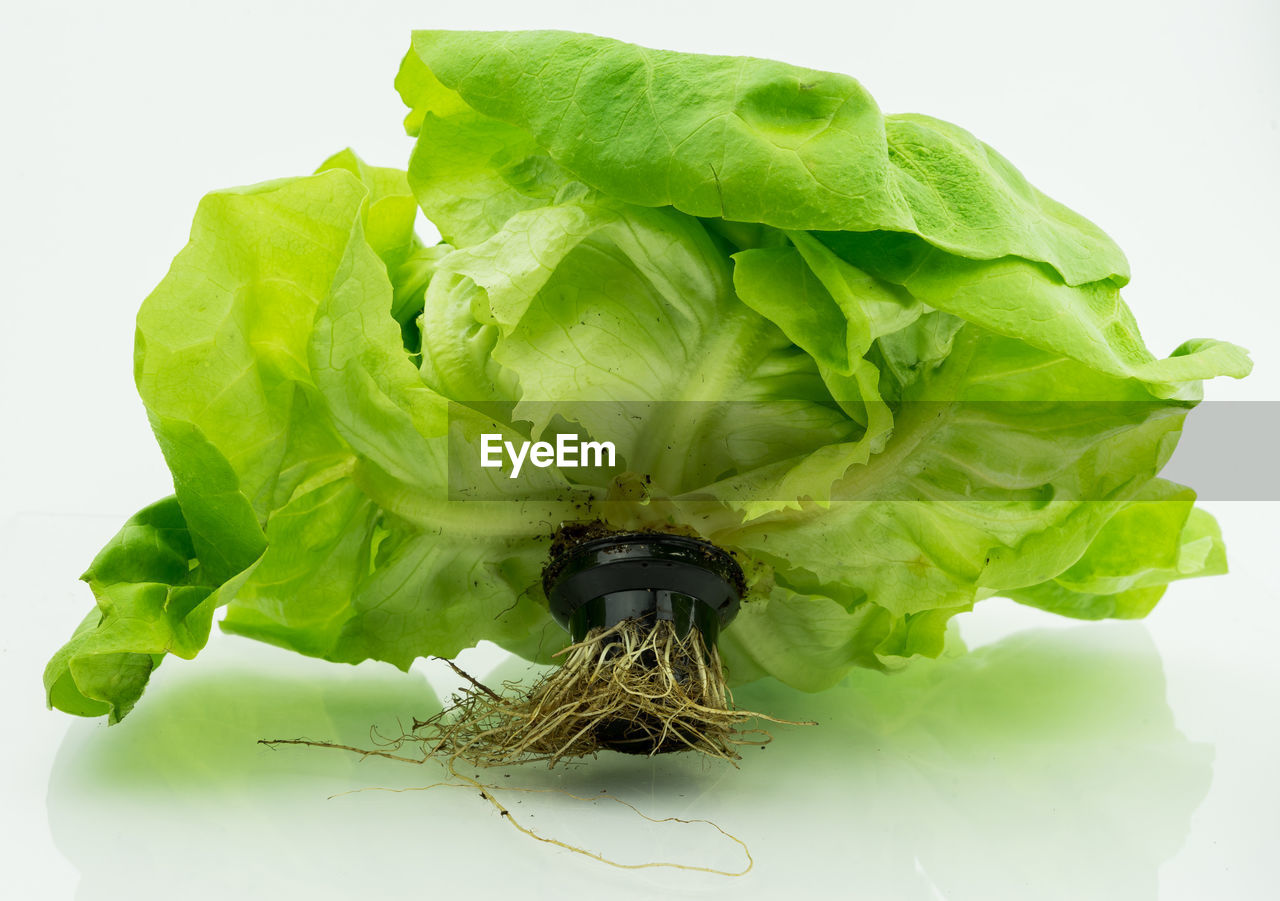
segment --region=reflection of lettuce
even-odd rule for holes
[[[753,592],[722,644],[735,679],[772,675],[809,690],[832,685],[853,665],[883,667],[916,654],[937,655],[947,619],[994,593],[1080,618],[1143,616],[1173,579],[1225,570],[1221,536],[1190,490],[1156,478],[1206,377],[1246,375],[1250,360],[1233,344],[1191,340],[1164,360],[1148,352],[1118,291],[1128,278],[1124,256],[1097,227],[1036,191],[999,155],[957,127],[922,116],[884,116],[853,79],[766,61],[672,54],[575,34],[417,33],[397,81],[417,143],[407,172],[369,167],[345,151],[314,175],[212,194],[199,205],[190,241],[139,313],[135,375],[176,491],[131,519],[85,574],[99,603],[45,673],[51,704],[76,714],[124,716],[166,652],[190,658],[205,644],[215,608],[227,605],[224,629],[335,661],[386,660],[404,668],[420,654],[450,655],[485,638],[532,657],[558,644],[536,584],[552,528],[562,521],[601,518],[614,526],[691,528],[747,560]],[[617,443],[628,472],[595,490],[551,469],[500,502],[451,500],[450,436],[491,430],[529,435],[564,422]],[[412,232],[420,207],[445,240],[425,247]],[[654,415],[619,418],[617,404],[636,404]]]
[[[780,896],[788,885],[846,885],[847,897],[879,899],[1155,899],[1159,882],[1181,888],[1162,866],[1181,846],[1212,778],[1212,749],[1180,735],[1167,701],[1159,654],[1143,627],[1129,622],[1019,633],[963,656],[912,666],[891,679],[863,670],[821,695],[799,694],[768,680],[738,690],[743,706],[822,723],[816,729],[788,730],[764,750],[746,748],[742,768],[731,773],[671,760],[655,765],[652,791],[625,776],[620,781],[662,816],[712,819],[743,836],[757,860],[753,897]],[[163,898],[181,884],[185,899],[235,897],[244,893],[245,868],[208,866],[211,846],[226,860],[252,861],[270,847],[271,864],[253,869],[254,889],[289,897],[314,884],[317,855],[326,859],[324,898],[364,897],[374,868],[380,893],[414,896],[422,892],[424,808],[439,822],[467,823],[474,794],[431,791],[426,797],[363,792],[325,801],[326,796],[364,787],[410,788],[435,780],[421,768],[345,754],[269,752],[254,743],[264,735],[305,735],[368,747],[370,723],[398,735],[397,716],[429,714],[437,703],[421,678],[297,665],[276,673],[257,648],[218,643],[199,666],[167,674],[124,730],[72,729],[60,746],[49,777],[48,816],[52,840],[80,874],[79,899]],[[638,860],[673,856],[704,865],[738,850],[707,832],[627,829],[611,841]],[[524,814],[562,839],[600,847],[606,812],[585,815],[552,796],[520,796]],[[598,768],[523,773],[526,784],[593,794],[610,781]],[[466,897],[475,892],[474,870],[440,865],[431,884],[436,896]],[[529,679],[528,665],[509,660],[491,678]],[[447,837],[434,836],[426,855],[448,853]],[[120,824],[146,822],[146,839]],[[455,835],[460,850],[474,834]]]
[[[809,741],[781,741],[768,745],[769,767],[746,767],[735,775],[735,796],[785,798],[788,811],[803,811],[803,821],[827,828],[796,829],[797,816],[758,818],[753,838],[782,866],[809,867],[827,845],[845,861],[852,897],[933,898],[1155,899],[1160,865],[1178,852],[1212,780],[1213,749],[1181,735],[1169,707],[1160,657],[1145,629],[1134,624],[1115,623],[1088,628],[1025,631],[957,657],[915,665],[891,679],[859,671],[826,693],[802,696],[765,681],[738,691],[742,704],[820,723]]]

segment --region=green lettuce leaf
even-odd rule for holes
[[[645,206],[670,206],[689,214],[796,229],[913,232],[946,252],[978,260],[1017,256],[1050,264],[1072,285],[1109,278],[1127,281],[1128,266],[1120,250],[1096,226],[1037,191],[999,154],[958,127],[923,116],[883,117],[871,96],[852,78],[767,60],[674,53],[571,32],[466,32],[416,31],[397,87],[412,110],[407,123],[412,134],[422,127],[423,110],[460,105],[532,136],[556,165],[610,196]],[[526,137],[518,156],[529,153]]]
[[[119,533],[103,548],[82,578],[89,583],[97,602],[68,643],[50,660],[43,678],[49,705],[83,716],[107,715],[115,723],[129,712],[140,697],[152,671],[169,652],[190,660],[205,645],[223,588],[219,588],[198,560],[192,537],[176,498],[169,497],[140,511],[126,522]]]
[[[138,385],[175,482],[176,496],[140,512],[101,553],[86,575],[98,605],[50,664],[45,679],[49,704],[83,716],[107,712],[114,722],[128,712],[166,652],[192,658],[206,642],[216,607],[228,606],[222,628],[312,655],[352,662],[370,656],[408,667],[407,641],[371,640],[394,609],[398,632],[410,623],[430,639],[413,645],[418,653],[452,654],[487,637],[532,652],[530,635],[551,620],[532,598],[516,603],[545,554],[546,536],[530,526],[551,514],[544,508],[503,518],[487,531],[517,533],[510,556],[494,560],[494,549],[444,534],[445,513],[446,402],[422,384],[393,314],[398,291],[426,293],[421,270],[408,263],[424,249],[411,232],[416,210],[402,172],[373,169],[346,151],[328,160],[318,175],[212,194],[200,204],[189,243],[139,313],[136,365]],[[476,599],[467,617],[439,617],[439,604],[462,594],[483,573],[491,602]],[[407,556],[407,547],[431,556],[431,567]],[[388,583],[400,594],[387,604]],[[544,656],[559,646],[544,640]],[[469,521],[470,509],[453,516]]]
[[[456,251],[443,263],[428,292],[424,322],[423,370],[427,383],[442,395],[485,405],[506,400],[508,421],[528,421],[540,433],[554,414],[616,444],[627,469],[648,474],[657,491],[676,493],[705,485],[722,473],[806,455],[860,427],[842,415],[823,384],[819,367],[769,321],[734,296],[730,266],[698,222],[671,211],[617,205],[588,192],[513,215],[499,232],[477,245]],[[616,365],[618,343],[625,341],[639,366]],[[678,451],[670,446],[673,433],[682,436]],[[661,357],[661,367],[642,363]]]

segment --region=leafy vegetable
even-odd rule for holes
[[[993,594],[1080,619],[1144,616],[1172,580],[1226,571],[1221,534],[1188,489],[1158,478],[1205,378],[1248,374],[1249,356],[1234,344],[1196,339],[1162,360],[1149,353],[1119,292],[1129,277],[1124,255],[1098,227],[1035,190],[1006,159],[958,127],[920,115],[884,116],[856,80],[765,60],[676,54],[568,32],[417,32],[396,81],[416,144],[406,172],[369,166],[345,150],[312,175],[210,194],[199,204],[189,243],[138,313],[135,377],[176,491],[130,520],[85,573],[98,604],[45,671],[49,704],[75,714],[125,716],[166,653],[192,658],[206,642],[216,607],[226,606],[223,629],[338,662],[381,659],[406,669],[418,655],[450,655],[483,639],[545,661],[566,639],[548,617],[538,579],[558,524],[599,519],[607,528],[689,530],[734,552],[748,573],[749,593],[720,650],[734,680],[773,676],[808,690],[832,686],[853,666],[883,668],[940,651],[948,619]],[[616,443],[623,465],[601,477],[541,468],[518,480],[496,478],[463,453],[485,432],[530,438],[566,428]],[[420,208],[445,238],[427,247],[413,233]]]

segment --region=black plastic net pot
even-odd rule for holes
[[[743,573],[731,554],[706,541],[685,536],[659,533],[617,533],[581,540],[557,540],[543,575],[543,586],[553,616],[570,634],[573,642],[582,642],[596,630],[607,630],[622,623],[642,631],[666,620],[679,638],[698,641],[697,653],[707,652],[713,657],[720,630],[737,614],[743,590]],[[661,753],[684,748],[658,737],[661,725],[643,716],[606,720],[594,730],[600,746],[628,753]],[[655,654],[643,661],[647,667],[669,666],[678,681],[694,670],[694,662],[685,654],[660,661]]]

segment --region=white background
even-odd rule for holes
[[[184,241],[198,197],[214,188],[303,173],[346,145],[377,165],[402,165],[410,150],[392,81],[412,28],[574,28],[672,49],[770,57],[857,76],[888,112],[920,111],[957,122],[998,148],[1043,190],[1100,223],[1128,252],[1135,278],[1125,293],[1153,350],[1163,355],[1189,336],[1221,337],[1250,347],[1258,364],[1249,380],[1209,385],[1210,399],[1280,400],[1276,367],[1280,185],[1280,13],[1271,2],[881,3],[543,3],[187,3],[31,4],[6,12],[0,51],[4,106],[0,367],[0,571],[3,581],[0,880],[35,898],[306,897],[651,895],[764,897],[824,886],[852,896],[883,898],[1267,897],[1280,833],[1278,607],[1276,503],[1205,503],[1223,524],[1234,572],[1226,577],[1176,585],[1145,624],[1076,624],[990,600],[962,628],[976,652],[890,681],[867,673],[815,698],[757,687],[739,700],[824,723],[813,731],[784,730],[766,750],[750,749],[741,769],[606,758],[565,774],[519,773],[510,784],[616,792],[655,816],[710,817],[748,842],[757,866],[741,879],[659,870],[618,871],[516,835],[482,800],[457,789],[326,797],[351,787],[428,785],[438,775],[416,767],[294,750],[270,752],[252,742],[279,734],[367,741],[367,726],[427,711],[453,683],[429,665],[406,677],[377,664],[341,668],[217,634],[197,662],[168,661],[136,713],[117,729],[42,710],[39,672],[92,602],[76,576],[129,512],[171,490],[131,381],[133,313]],[[511,795],[533,827],[629,861],[672,859],[735,869],[741,852],[706,827],[646,824],[623,809],[542,795]],[[497,654],[472,653],[471,666],[513,671]]]

